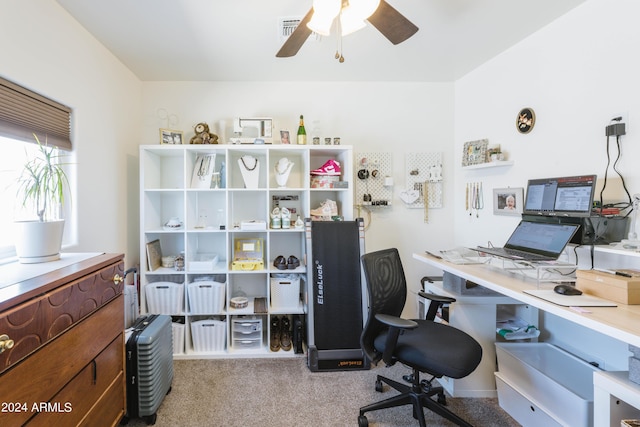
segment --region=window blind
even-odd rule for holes
[[[35,143],[33,133],[37,135],[40,141],[67,150],[72,150],[71,135],[71,109],[66,106],[0,77],[0,135],[3,136],[28,142]]]

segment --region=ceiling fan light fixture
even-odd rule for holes
[[[342,0],[313,0],[313,14],[310,20],[307,24],[307,27],[318,34],[325,36],[329,35],[335,17],[339,15],[342,5]]]
[[[341,34],[344,36],[350,34],[363,28],[366,26],[365,20],[373,14],[380,4],[380,0],[349,0],[348,4],[342,8],[340,15],[341,28],[342,28]]]
[[[357,31],[365,27],[366,23],[364,20],[357,16],[352,13],[348,13],[348,10],[344,10],[340,15],[340,19],[341,35],[345,36]]]

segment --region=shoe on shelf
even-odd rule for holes
[[[289,229],[291,226],[291,214],[289,210],[285,207],[283,207],[280,212],[281,214],[281,225],[283,229]]]
[[[270,351],[276,352],[280,350],[281,346],[281,320],[278,316],[274,316],[271,318],[270,329]]]
[[[287,261],[284,256],[280,255],[275,258],[275,259],[273,263],[274,267],[275,267],[279,270],[288,270]]]
[[[324,165],[317,169],[311,171],[310,174],[313,175],[336,176],[341,175],[341,168],[339,162],[332,159],[329,159]]]
[[[338,210],[336,202],[328,199],[321,203],[321,204],[318,208],[310,210],[310,214],[313,216],[338,216]]]
[[[279,207],[275,207],[277,208],[274,208],[271,214],[271,228],[273,229],[277,229],[281,228],[281,212]]]
[[[288,257],[287,264],[287,268],[291,270],[292,270],[300,266],[300,262],[298,258],[292,255]]]
[[[291,332],[291,326],[289,318],[286,315],[281,318],[280,329],[280,346],[284,351],[288,351],[292,349]]]

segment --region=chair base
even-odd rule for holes
[[[418,370],[414,369],[411,376],[412,381],[411,385],[404,384],[379,375],[377,376],[376,385],[376,390],[381,392],[383,382],[400,392],[400,394],[378,402],[360,408],[358,422],[360,427],[364,427],[368,426],[368,420],[364,415],[366,412],[400,406],[411,404],[413,408],[413,415],[419,422],[420,427],[426,427],[423,408],[426,408],[449,420],[462,427],[471,427],[473,426],[445,407],[446,401],[443,388],[439,387],[424,386],[420,381]],[[437,400],[432,399],[433,395],[437,395]]]

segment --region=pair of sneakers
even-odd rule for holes
[[[276,206],[271,213],[271,229],[287,229],[291,228],[291,212],[285,207],[280,208]]]
[[[317,169],[310,171],[310,175],[323,176],[341,176],[341,168],[339,162],[330,158],[324,165]]]
[[[311,210],[310,213],[313,216],[325,217],[329,217],[338,216],[338,210],[337,203],[333,200],[328,199],[323,201],[319,207]]]
[[[281,350],[288,351],[292,349],[291,330],[291,320],[285,315],[281,317],[275,316],[271,317],[270,330],[270,350],[274,352]]]

